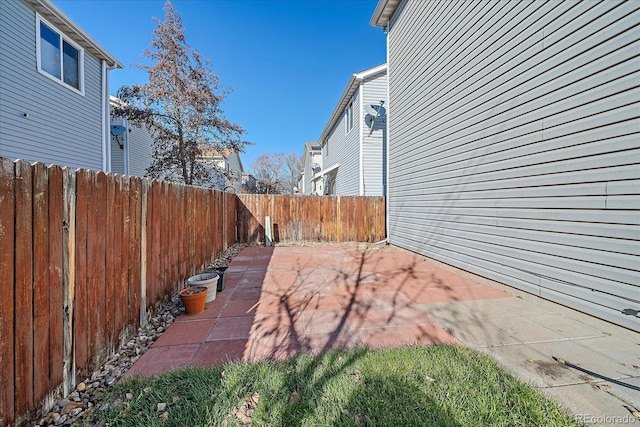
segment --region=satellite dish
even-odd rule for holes
[[[374,104],[369,104],[365,105],[365,111],[370,115],[374,117],[382,117],[386,114],[386,110],[382,105],[382,100],[380,105]]]
[[[367,104],[363,107],[367,113],[365,120],[366,125],[370,128],[369,135],[373,132],[376,118],[385,117],[386,110],[383,106],[384,102],[382,99],[379,104]]]
[[[114,124],[113,123],[110,127],[111,134],[114,136],[118,136],[123,134],[126,130],[126,127],[122,125]]]

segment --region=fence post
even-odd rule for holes
[[[67,396],[75,387],[75,358],[73,328],[74,319],[75,285],[75,239],[76,193],[76,174],[71,168],[63,168],[63,250],[62,257],[63,279],[63,307],[64,311],[63,320],[63,395]]]
[[[222,214],[223,218],[222,222],[223,236],[223,243],[222,248],[224,252],[228,247],[228,218],[228,209],[229,207],[227,193],[222,191]]]
[[[15,212],[15,175],[13,162],[7,158],[0,157],[0,245],[3,249],[0,253],[0,280],[2,284],[2,292],[0,292],[0,311],[3,317],[0,323],[0,360],[2,360],[2,369],[0,369],[0,426],[9,425],[15,420],[15,405],[14,368],[15,364],[14,353],[15,347],[14,284]]]
[[[147,314],[146,309],[147,299],[146,295],[147,265],[147,226],[148,196],[149,182],[146,178],[141,181],[141,209],[140,232],[140,297],[140,326],[145,326],[147,322]]]

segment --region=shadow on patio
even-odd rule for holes
[[[190,365],[215,366],[234,360],[254,361],[267,359],[274,360],[292,357],[303,352],[320,353],[335,348],[398,346],[412,344],[460,343],[423,311],[417,305],[449,301],[501,298],[511,296],[490,286],[484,286],[430,264],[413,255],[387,247],[361,245],[357,246],[279,247],[274,248],[246,247],[231,263],[226,273],[226,287],[201,314],[193,316],[181,315],[129,371],[127,375],[149,375],[168,369]]]

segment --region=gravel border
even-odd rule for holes
[[[149,316],[147,325],[139,327],[135,336],[130,338],[108,361],[77,385],[76,389],[65,398],[58,401],[53,407],[50,412],[41,417],[35,426],[68,426],[80,421],[87,417],[93,408],[100,404],[100,397],[108,388],[116,383],[175,320],[184,310],[182,303],[177,292],[173,293],[155,304],[152,314]],[[237,243],[225,250],[222,254],[207,265],[205,271],[228,266],[233,259],[248,245]]]

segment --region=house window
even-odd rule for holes
[[[37,67],[39,72],[83,94],[83,62],[84,50],[74,43],[39,16],[37,16],[36,29],[37,27]]]
[[[328,139],[325,139],[324,145],[324,149],[325,157],[328,157],[329,152],[329,148]]]
[[[353,127],[353,111],[352,113],[353,106],[353,102],[350,102],[346,110],[345,114],[346,132],[344,133],[349,133],[349,132]]]

